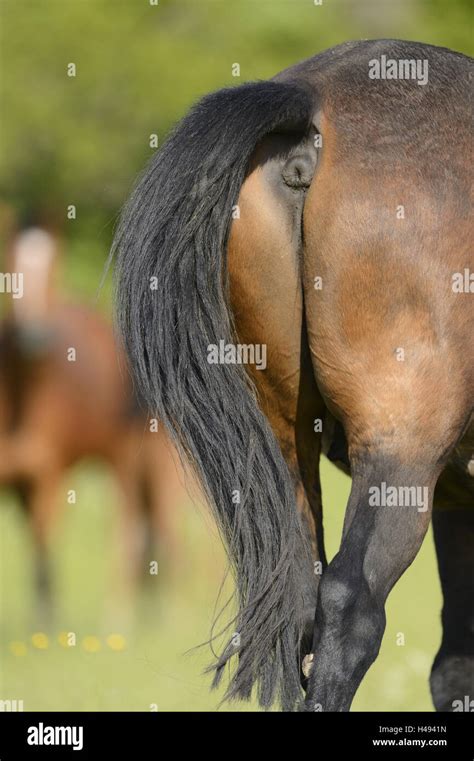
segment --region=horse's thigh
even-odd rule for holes
[[[239,343],[264,345],[266,350],[266,365],[264,370],[250,364],[247,369],[256,387],[260,405],[278,440],[285,458],[295,478],[300,508],[309,499],[313,518],[320,513],[320,496],[318,470],[320,447],[320,434],[314,432],[314,419],[322,417],[324,407],[315,382],[307,342],[303,316],[303,301],[300,268],[299,232],[295,229],[295,209],[275,187],[275,168],[272,161],[258,161],[256,156],[253,168],[243,184],[238,201],[240,217],[234,220],[230,233],[227,256],[232,310]]]
[[[255,365],[249,365],[247,369],[257,388],[260,403],[284,449],[295,449],[295,429],[302,388],[303,303],[300,269],[300,248],[298,214],[298,197],[293,193],[287,196],[280,186],[279,164],[282,147],[276,138],[269,138],[255,153],[250,172],[244,182],[238,199],[239,217],[233,221],[229,239],[227,260],[230,283],[231,304],[239,341],[244,343],[265,345],[266,351],[266,369],[257,369]]]

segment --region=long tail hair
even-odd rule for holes
[[[269,424],[259,408],[253,387],[241,365],[208,364],[208,345],[236,340],[229,308],[226,269],[226,244],[233,209],[245,176],[249,158],[260,138],[273,131],[307,132],[313,110],[310,94],[296,85],[262,81],[222,90],[203,98],[179,124],[161,150],[154,155],[125,208],[116,235],[113,251],[117,256],[118,309],[120,325],[138,389],[153,413],[164,422],[184,455],[196,470],[225,540],[236,576],[239,610],[233,622],[236,635],[216,662],[214,684],[219,682],[225,665],[235,654],[239,657],[225,697],[248,699],[256,682],[260,704],[267,707],[277,699],[285,710],[293,709],[301,696],[299,656],[303,614],[303,589],[312,571],[309,544],[301,528],[290,474]]]

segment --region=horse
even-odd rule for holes
[[[0,329],[0,484],[11,487],[18,497],[30,524],[34,546],[38,616],[46,625],[52,622],[53,606],[49,549],[61,504],[66,504],[66,493],[62,485],[68,469],[86,457],[99,459],[109,467],[117,484],[122,536],[121,592],[123,599],[130,599],[141,576],[145,579],[151,551],[159,543],[166,564],[172,565],[175,545],[173,514],[179,493],[176,489],[178,477],[167,438],[161,428],[151,430],[144,410],[135,398],[125,371],[125,359],[110,324],[94,310],[86,306],[62,302],[55,283],[59,256],[59,245],[55,236],[43,229],[29,228],[14,237],[9,258],[10,269],[23,277],[23,292],[12,298],[11,307]]]
[[[181,121],[144,171],[123,211],[110,256],[116,258],[118,321],[137,385],[197,473],[228,548],[236,579],[238,611],[230,624],[235,632],[213,665],[216,686],[227,663],[234,662],[225,698],[249,699],[254,687],[263,708],[276,703],[284,710],[347,711],[366,672],[377,656],[385,627],[384,603],[391,589],[416,556],[432,517],[443,596],[443,639],[430,676],[432,699],[437,710],[455,710],[456,701],[469,693],[474,675],[473,599],[474,565],[473,283],[469,215],[472,58],[428,44],[392,40],[346,42],[288,68],[269,80],[225,88],[202,98]],[[353,477],[340,547],[329,563],[325,557],[319,463],[323,449]]]

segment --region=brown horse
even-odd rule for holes
[[[150,432],[145,415],[134,400],[128,380],[123,356],[116,343],[111,326],[97,313],[86,307],[61,303],[55,285],[55,272],[58,256],[58,244],[53,236],[41,229],[29,229],[15,238],[9,259],[10,270],[23,278],[22,293],[12,297],[12,307],[1,328],[0,343],[0,484],[12,486],[22,501],[32,529],[36,556],[36,571],[40,610],[47,621],[51,610],[51,583],[48,556],[48,548],[59,508],[68,501],[64,479],[67,469],[85,457],[99,458],[111,467],[118,485],[123,529],[122,595],[126,597],[133,591],[137,577],[145,570],[145,549],[154,537],[171,556],[174,545],[173,521],[170,515],[176,501],[177,473],[164,431]]]
[[[267,706],[277,697],[289,710],[300,704],[301,684],[306,688],[305,710],[347,711],[360,682],[377,655],[385,626],[384,604],[390,590],[417,554],[432,514],[444,597],[443,641],[430,678],[435,707],[451,711],[469,692],[474,675],[473,601],[474,597],[473,423],[472,262],[469,251],[470,141],[472,60],[448,50],[415,43],[383,40],[342,44],[286,70],[270,81],[223,90],[203,99],[180,124],[150,164],[130,200],[117,233],[119,314],[126,344],[140,389],[196,468],[231,552],[240,602],[232,639],[217,662],[216,682],[232,655],[238,658],[227,696],[247,698],[258,683],[260,703]],[[351,471],[352,485],[339,552],[327,565],[324,553],[318,462],[324,443],[330,457]]]

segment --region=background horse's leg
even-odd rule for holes
[[[239,342],[247,344],[260,344],[266,347],[266,369],[259,369],[250,364],[247,369],[256,387],[260,405],[276,436],[293,478],[299,508],[311,537],[314,559],[326,563],[323,540],[321,495],[319,469],[321,434],[314,431],[314,420],[323,416],[324,406],[314,379],[303,316],[303,304],[298,245],[299,225],[295,231],[291,207],[278,192],[281,181],[280,166],[284,165],[289,143],[281,138],[271,137],[264,140],[255,154],[251,170],[242,187],[238,201],[240,216],[232,225],[228,249],[228,264],[232,306]],[[306,590],[307,610],[307,642],[303,646],[309,652],[316,597],[319,567],[315,566],[314,587]]]
[[[159,561],[159,578],[171,577],[178,572],[182,559],[178,532],[180,505],[188,498],[185,480],[185,475],[180,465],[179,458],[164,430],[161,426],[156,432],[145,432],[140,451],[140,476],[142,487],[142,495],[143,509],[146,516],[146,540],[143,571],[145,578],[150,579],[150,561]]]
[[[113,605],[106,616],[120,620],[126,628],[131,622],[133,617],[133,607],[137,590],[145,567],[146,528],[145,513],[142,501],[141,482],[139,475],[140,457],[140,431],[123,431],[121,441],[117,442],[111,462],[116,478],[119,494],[120,524],[120,539],[121,549],[119,566],[114,575],[115,587]],[[116,603],[118,603],[118,609],[114,609]]]
[[[441,476],[436,488],[433,515],[433,524],[439,571],[444,600],[442,615],[443,633],[442,642],[432,668],[430,683],[434,706],[440,711],[473,710],[469,702],[473,700],[474,676],[474,512],[473,485],[466,484],[464,491],[460,490],[463,475],[449,467]],[[466,472],[463,481],[473,480]]]
[[[58,507],[58,495],[61,473],[59,469],[51,469],[43,472],[32,481],[27,496],[28,503],[27,508],[32,529],[35,555],[35,570],[37,617],[39,622],[49,626],[53,623],[53,598],[51,581],[50,552],[51,534],[55,526]]]

